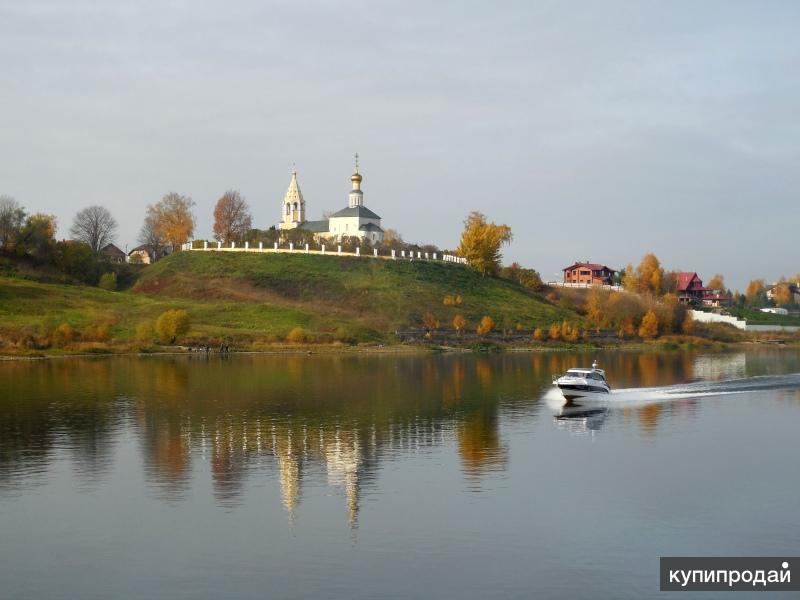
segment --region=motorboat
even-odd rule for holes
[[[554,385],[558,387],[567,402],[571,402],[576,399],[602,401],[608,399],[611,390],[606,380],[605,371],[599,368],[597,361],[594,361],[591,368],[571,368],[563,375],[554,380]]]

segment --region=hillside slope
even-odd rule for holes
[[[133,293],[191,299],[263,304],[304,309],[310,312],[358,322],[382,332],[408,327],[419,327],[424,313],[432,313],[448,328],[455,314],[462,314],[472,323],[489,314],[499,324],[504,322],[528,328],[543,326],[566,319],[579,322],[580,318],[573,312],[557,307],[519,286],[504,280],[483,277],[464,266],[424,261],[395,261],[358,258],[296,254],[250,254],[184,252],[169,257],[146,269],[133,289]],[[443,306],[445,295],[461,295],[462,305],[454,307]]]
[[[553,305],[519,286],[503,280],[485,278],[462,266],[420,261],[409,262],[301,255],[251,254],[180,252],[143,269],[138,282],[127,292],[109,292],[92,287],[38,282],[23,278],[0,276],[0,351],[11,352],[56,348],[79,349],[81,344],[107,345],[116,348],[139,347],[143,340],[135,340],[137,327],[144,323],[152,325],[163,311],[175,308],[188,310],[192,326],[184,341],[191,343],[228,343],[241,348],[252,348],[283,341],[292,329],[300,327],[307,331],[310,339],[322,342],[392,342],[394,330],[420,327],[424,313],[433,313],[445,329],[451,328],[454,315],[463,314],[473,329],[481,317],[489,314],[499,326],[531,328],[565,320],[581,323],[580,315]],[[75,332],[71,342],[58,342],[57,327],[68,323]],[[443,297],[457,294],[464,300],[460,306],[444,306]]]

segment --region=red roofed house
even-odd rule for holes
[[[613,276],[616,271],[604,265],[586,262],[577,262],[572,265],[563,269],[564,275],[563,283],[569,283],[595,285],[611,285]]]
[[[680,300],[685,303],[689,304],[696,303],[714,307],[728,306],[731,302],[731,298],[722,290],[714,290],[704,287],[702,281],[695,272],[682,272],[677,274],[677,292]]]

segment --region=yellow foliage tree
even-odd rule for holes
[[[574,342],[578,340],[579,334],[579,328],[568,321],[563,321],[561,328],[561,335],[564,340],[570,342]]]
[[[548,338],[553,340],[557,340],[561,339],[562,335],[562,331],[561,324],[557,323],[553,323],[550,327],[548,333]]]
[[[765,283],[764,279],[756,279],[750,281],[747,287],[745,294],[746,298],[748,302],[752,302],[756,301],[761,294],[765,291]]]
[[[192,208],[195,204],[191,198],[172,192],[164,196],[161,201],[147,207],[146,223],[150,223],[153,230],[174,249],[189,240],[193,234],[195,225],[195,218],[192,212]]]
[[[695,321],[692,316],[691,312],[687,312],[684,318],[682,325],[682,332],[686,335],[693,335],[695,328]]]
[[[453,322],[453,326],[460,336],[468,324],[466,319],[463,315],[459,314],[454,317]]]
[[[720,273],[716,273],[707,284],[707,287],[712,290],[725,290],[724,276]]]
[[[659,323],[657,314],[653,310],[649,310],[642,319],[639,330],[639,336],[644,339],[655,339],[658,335],[658,329]]]
[[[495,322],[491,317],[487,315],[482,318],[476,330],[477,334],[482,337],[486,335],[492,331],[495,327]]]
[[[533,339],[537,341],[542,341],[544,338],[544,334],[540,328],[536,328],[533,332]]]
[[[500,267],[501,254],[500,249],[503,244],[509,243],[513,238],[511,227],[488,222],[485,215],[476,211],[472,211],[464,222],[464,228],[458,249],[458,253],[467,260],[468,264],[484,275],[493,275],[497,273]]]
[[[585,306],[586,315],[590,322],[598,328],[605,327],[608,321],[608,310],[609,294],[605,291],[598,287],[593,287],[588,294]]]
[[[639,288],[639,293],[646,293],[661,294],[663,286],[664,272],[657,257],[652,253],[646,253],[643,257],[637,269]]]
[[[188,313],[184,310],[168,310],[161,314],[156,321],[155,330],[158,337],[164,343],[174,343],[178,337],[188,332],[190,325],[190,321]]]
[[[794,298],[788,283],[781,282],[776,285],[772,291],[773,295],[772,298],[778,306],[788,305],[793,303]]]

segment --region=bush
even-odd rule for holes
[[[104,342],[108,340],[110,336],[110,326],[106,323],[94,323],[86,329],[83,336],[86,341],[93,341]]]
[[[137,324],[136,329],[135,335],[136,341],[142,344],[150,343],[153,339],[154,335],[153,328],[150,322],[144,321]]]
[[[155,331],[159,339],[163,343],[174,343],[179,336],[183,335],[189,331],[190,321],[188,313],[184,310],[168,310],[160,315],[156,322]]]
[[[459,334],[467,327],[468,323],[466,319],[463,315],[459,314],[454,317],[453,322],[453,326]]]
[[[100,278],[98,285],[99,288],[109,291],[117,291],[117,277],[116,273],[112,272],[108,272],[103,274]]]
[[[477,334],[482,337],[491,332],[495,327],[495,323],[491,317],[487,315],[482,318],[476,330]]]
[[[557,340],[561,339],[562,335],[562,331],[561,324],[555,323],[550,326],[548,334],[549,339],[553,340]]]
[[[544,335],[541,329],[540,328],[536,328],[533,332],[533,339],[537,341],[542,341],[544,337]]]
[[[53,341],[59,348],[67,345],[74,340],[74,331],[71,325],[65,322],[59,325],[53,332]]]
[[[308,331],[301,327],[294,327],[288,334],[286,338],[288,342],[297,344],[310,342],[311,337]]]

